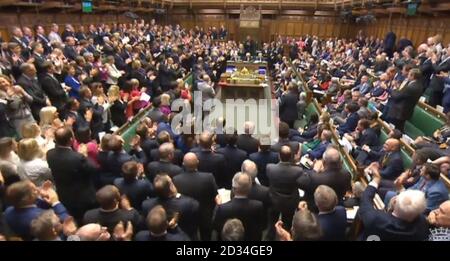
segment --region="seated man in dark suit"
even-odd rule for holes
[[[254,131],[254,123],[252,122],[246,122],[244,128],[244,132],[246,133],[239,135],[239,136],[237,140],[237,146],[238,148],[247,152],[247,155],[258,152],[258,140],[252,137],[252,135]]]
[[[192,152],[185,154],[183,164],[185,171],[173,178],[173,182],[180,193],[193,198],[199,202],[200,220],[200,234],[202,242],[211,240],[212,224],[211,225],[213,211],[216,205],[216,197],[218,194],[217,190],[218,188],[216,184],[214,176],[210,173],[203,172],[199,172],[198,169],[199,162],[196,155]]]
[[[259,143],[259,151],[251,154],[249,155],[249,159],[256,163],[258,169],[257,174],[258,179],[262,185],[268,185],[268,179],[266,175],[266,168],[267,164],[274,164],[278,163],[279,159],[279,158],[277,153],[270,150],[270,138],[266,137],[261,137]]]
[[[245,235],[244,240],[249,241],[261,241],[262,233],[266,226],[266,221],[264,217],[264,211],[262,202],[249,199],[248,197],[252,184],[251,178],[247,174],[239,172],[233,178],[233,190],[234,198],[230,201],[217,207],[215,212],[213,224],[216,231],[220,233],[225,223],[229,219],[236,218],[242,221],[245,231]]]
[[[213,143],[213,135],[207,132],[205,132],[200,135],[199,146],[200,144],[200,151],[196,152],[199,162],[198,170],[202,172],[208,172],[213,174],[215,178],[217,184],[219,188],[223,188],[228,182],[224,179],[225,159],[224,155],[216,153],[211,150]]]
[[[169,221],[167,217],[165,209],[161,206],[156,206],[151,210],[147,216],[146,221],[147,226],[148,230],[141,231],[135,235],[135,241],[190,241],[189,237],[177,226],[176,226],[176,222],[170,222],[172,226],[176,227],[172,229],[169,225]]]
[[[182,231],[183,231],[193,240],[197,239],[197,234],[199,222],[199,203],[193,198],[179,194],[177,189],[173,183],[171,178],[166,174],[160,174],[155,177],[153,184],[154,184],[154,191],[156,195],[156,198],[147,199],[142,204],[142,213],[145,217],[154,207],[160,205],[167,211],[168,221],[175,217],[179,218],[178,223]]]
[[[304,174],[301,168],[292,164],[292,151],[290,147],[285,145],[281,147],[281,150],[279,154],[280,162],[277,164],[268,164],[267,167],[266,172],[269,182],[269,191],[272,202],[271,201],[273,207],[270,216],[272,224],[273,226],[281,214],[283,222],[287,228],[291,227],[292,217],[293,216],[298,203],[300,199],[298,189],[297,180]]]
[[[69,216],[65,207],[59,201],[58,196],[55,191],[54,191],[50,182],[44,184],[42,189],[37,188],[31,181],[19,181],[9,186],[6,192],[6,198],[12,205],[5,210],[5,219],[6,223],[13,233],[25,240],[32,240],[31,230],[30,229],[32,220],[39,216],[43,212],[47,209],[53,209],[55,213],[59,216],[61,222],[63,221]]]
[[[172,178],[182,172],[182,169],[178,166],[172,163],[174,156],[174,147],[172,143],[165,143],[159,146],[159,161],[154,161],[150,162],[147,166],[146,173],[147,178],[152,182],[155,176],[161,173],[166,173]]]
[[[226,133],[227,146],[217,149],[217,153],[224,155],[225,159],[225,169],[223,178],[225,182],[225,188],[230,189],[231,187],[231,180],[235,173],[241,169],[242,162],[247,158],[247,153],[244,151],[236,147],[236,142],[238,137],[236,132],[230,134]]]
[[[404,167],[402,158],[401,154],[400,141],[396,139],[390,138],[384,143],[382,152],[377,152],[372,150],[366,146],[362,148],[369,153],[369,157],[374,157],[379,159],[378,161],[371,164],[372,165],[380,170],[380,174],[384,180],[393,181],[404,171]]]
[[[312,150],[308,150],[306,153],[306,155],[308,155],[310,159],[314,160],[321,159],[323,154],[327,148],[331,143],[332,134],[330,130],[323,130],[320,137],[320,142],[318,146]]]
[[[323,153],[323,168],[320,172],[311,171],[313,172],[308,172],[298,180],[298,184],[299,188],[305,191],[305,200],[307,201],[310,208],[313,212],[317,211],[313,198],[314,192],[319,185],[326,185],[332,188],[336,192],[339,202],[341,202],[346,192],[351,190],[351,175],[347,172],[343,170],[339,151],[331,146]]]
[[[355,134],[348,134],[343,136],[350,141],[354,141],[356,148],[354,148],[353,153],[355,157],[359,164],[364,165],[368,157],[367,151],[362,150],[362,146],[367,146],[370,148],[377,148],[379,145],[379,138],[375,130],[370,127],[370,121],[364,119],[360,119],[358,123]]]
[[[402,192],[396,197],[391,211],[387,212],[374,208],[373,203],[374,198],[382,178],[378,168],[371,168],[373,175],[373,179],[367,187],[361,198],[361,203],[358,212],[358,216],[360,217],[364,227],[362,234],[362,240],[372,239],[375,235],[377,240],[386,241],[423,241],[427,239],[429,233],[427,222],[423,214],[426,208],[426,200],[423,192],[415,190],[407,190]]]
[[[144,173],[140,169],[141,166],[135,161],[127,161],[122,166],[122,170],[123,178],[117,178],[114,180],[114,184],[119,190],[122,195],[126,195],[130,202],[131,206],[139,211],[141,210],[142,202],[153,195],[153,187],[146,177],[142,177]]]
[[[322,230],[322,236],[321,240],[330,241],[341,241],[345,240],[345,233],[347,225],[346,209],[342,206],[337,206],[338,202],[337,196],[333,189],[325,185],[321,185],[317,187],[314,193],[314,198],[315,204],[319,211],[318,218],[320,226]]]
[[[353,102],[351,103],[346,105],[345,109],[348,113],[348,115],[344,123],[340,125],[337,129],[340,135],[342,136],[343,134],[352,132],[356,129],[358,121],[359,121],[359,116],[357,112],[359,109],[359,105]]]
[[[96,196],[97,201],[101,207],[99,208],[93,209],[86,212],[83,219],[83,224],[98,223],[106,228],[107,226],[109,232],[112,233],[117,224],[122,221],[125,224],[131,221],[135,232],[140,229],[142,220],[138,212],[130,206],[128,201],[128,206],[119,206],[121,200],[121,196],[119,190],[115,186],[111,185],[107,185],[97,191]]]
[[[284,122],[280,122],[279,127],[279,138],[278,142],[271,147],[271,150],[275,152],[279,153],[283,145],[286,145],[290,147],[293,154],[297,153],[299,149],[299,144],[298,142],[290,141],[289,138],[289,126],[288,124]]]

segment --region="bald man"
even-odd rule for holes
[[[218,193],[217,192],[218,188],[214,177],[212,173],[204,172],[199,172],[198,169],[199,161],[195,153],[189,152],[184,157],[183,162],[184,172],[174,177],[173,181],[179,193],[193,198],[199,202],[200,220],[200,234],[202,242],[211,240],[212,224],[211,226],[212,215],[215,205],[215,199]]]
[[[369,148],[365,147],[362,148],[368,152],[370,157],[379,158],[377,166],[380,170],[380,173],[383,179],[391,181],[395,180],[404,170],[404,165],[401,154],[400,140],[391,138],[386,140],[383,146],[383,150],[380,152],[373,151]]]
[[[269,181],[269,192],[272,200],[273,210],[270,215],[272,225],[274,225],[281,213],[283,222],[288,229],[291,226],[292,218],[300,198],[299,197],[297,181],[303,174],[303,172],[301,168],[292,164],[291,161],[293,152],[289,146],[283,145],[280,150],[279,157],[281,161],[277,164],[268,164],[265,171]]]

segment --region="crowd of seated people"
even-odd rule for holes
[[[433,240],[428,227],[450,227],[448,192],[439,177],[448,173],[450,162],[443,145],[448,141],[448,124],[437,131],[433,137],[421,137],[416,140],[413,166],[405,168],[401,152],[403,126],[423,91],[429,88],[433,102],[440,103],[438,89],[447,93],[445,74],[446,54],[437,53],[446,49],[434,38],[420,48],[419,58],[409,46],[389,58],[381,41],[359,36],[357,40],[335,39],[324,40],[309,36],[295,40],[281,37],[270,43],[264,43],[259,53],[251,37],[242,43],[216,40],[226,38],[226,30],[185,29],[178,26],[161,26],[152,21],[148,24],[143,21],[127,24],[80,26],[77,31],[68,23],[61,34],[56,23],[48,33],[38,24],[34,29],[14,27],[11,31],[11,41],[1,45],[0,77],[0,238],[8,240],[128,240],[145,241],[224,240],[346,240],[350,238],[346,208],[359,207],[357,216],[365,225],[356,238],[364,240],[371,235],[378,235],[383,240]],[[181,98],[185,104],[199,105],[192,92],[201,91],[203,101],[216,95],[218,82],[228,60],[245,61],[267,61],[280,111],[277,141],[256,134],[254,121],[245,122],[242,135],[220,118],[213,129],[194,134],[179,132],[170,125],[178,113],[171,105]],[[349,141],[353,148],[348,151],[373,179],[366,188],[344,168],[342,150],[333,140],[336,135]],[[306,117],[309,104],[305,88],[326,91],[313,97],[333,96],[325,110]],[[375,102],[378,110],[383,111],[382,119],[396,125],[384,143],[379,141],[380,129],[378,118],[369,108],[369,102]],[[142,112],[146,113],[136,123],[136,134],[128,141],[113,131]],[[378,193],[386,203],[386,210],[373,208],[373,199]],[[429,82],[420,76],[427,73],[421,66],[430,62],[434,76]],[[369,81],[368,70],[372,67],[381,74],[378,82]],[[292,46],[289,53],[293,65],[283,54],[285,44]],[[341,87],[341,80],[355,80],[348,90]],[[193,85],[185,84],[183,77],[192,74]],[[305,83],[296,77],[298,71],[305,75]],[[307,122],[299,127],[298,121]]]

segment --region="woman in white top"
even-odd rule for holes
[[[118,79],[122,76],[122,72],[117,69],[114,63],[115,63],[114,57],[112,56],[108,56],[105,61],[105,67],[107,71],[108,76],[106,82],[107,84],[112,85],[117,85],[118,81]]]
[[[52,174],[47,162],[38,156],[42,153],[36,139],[29,138],[27,139],[23,139],[19,142],[18,147],[18,154],[21,161],[18,167],[19,176],[24,179],[28,179],[33,182],[37,186],[41,186],[45,181],[49,180],[53,180]]]

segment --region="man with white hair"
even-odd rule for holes
[[[252,137],[252,134],[254,134],[255,124],[250,121],[246,121],[244,125],[244,134],[240,134],[237,140],[237,147],[247,152],[247,156],[253,153],[258,152],[258,145],[259,143],[257,139]]]
[[[258,169],[256,164],[252,161],[247,159],[242,164],[241,171],[246,174],[249,175],[252,180],[252,186],[250,192],[248,196],[251,199],[260,201],[264,204],[264,208],[266,214],[270,205],[269,188],[260,184],[258,180],[256,178],[258,173]]]
[[[381,176],[377,168],[371,168],[373,179],[362,195],[360,207],[358,213],[364,227],[362,238],[364,240],[399,241],[422,241],[426,239],[428,235],[428,225],[423,214],[426,208],[426,201],[424,193],[418,190],[407,190],[402,192],[392,200],[392,212],[387,212],[375,209],[373,205],[373,200],[381,181]]]
[[[223,226],[228,219],[236,218],[243,222],[245,233],[244,240],[249,241],[257,241],[261,240],[262,232],[266,226],[266,220],[264,217],[263,204],[259,201],[249,199],[248,196],[251,190],[252,185],[252,181],[249,175],[238,171],[233,178],[232,183],[234,197],[227,203],[217,206],[213,221],[215,230],[219,233],[223,230]]]
[[[332,241],[341,241],[345,240],[345,233],[347,225],[346,211],[343,206],[338,206],[338,201],[337,196],[333,189],[325,185],[321,185],[317,187],[314,193],[314,200],[317,207],[319,211],[318,218],[319,223],[322,230],[322,236],[321,240]]]

